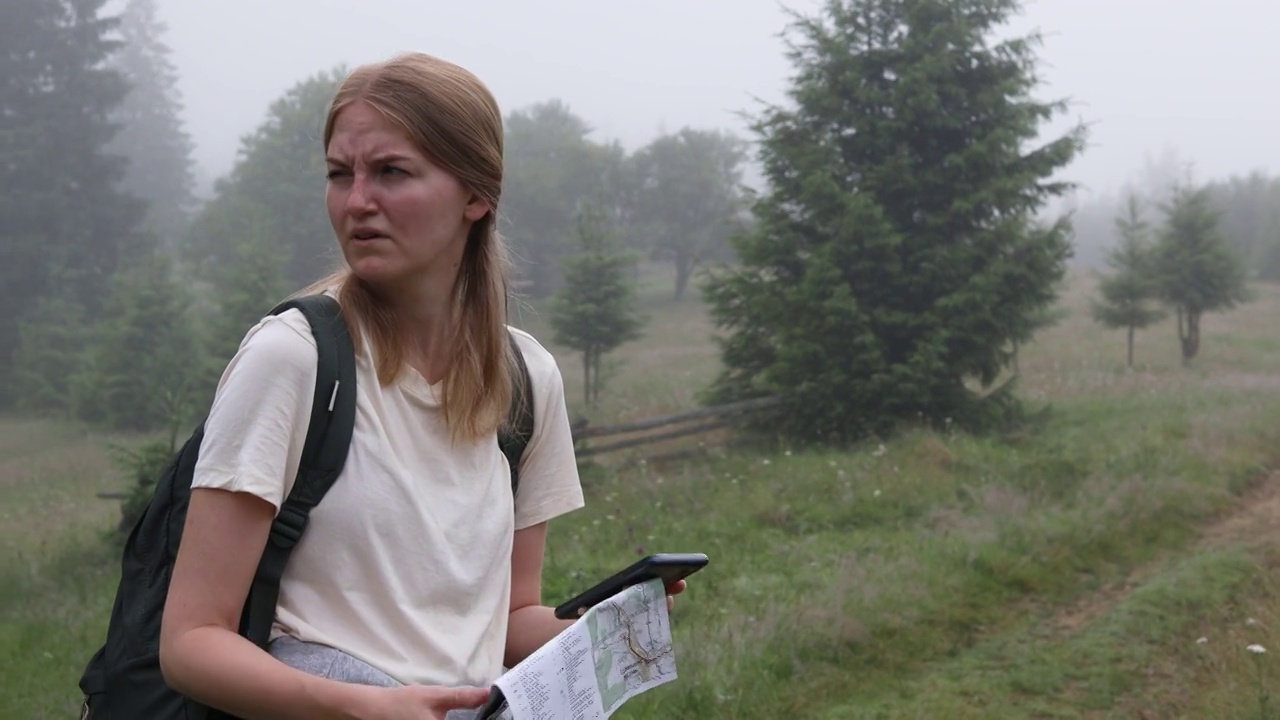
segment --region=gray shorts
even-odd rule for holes
[[[358,684],[385,687],[394,687],[403,685],[395,679],[361,660],[325,645],[303,642],[288,636],[282,636],[269,644],[269,653],[291,667],[316,676]],[[479,716],[479,711],[453,710],[447,713],[446,720],[476,720]]]

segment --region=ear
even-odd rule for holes
[[[464,217],[471,222],[475,222],[486,216],[491,210],[489,203],[481,199],[479,196],[473,195],[470,201],[464,208]]]

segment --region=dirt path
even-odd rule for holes
[[[1270,544],[1280,544],[1280,471],[1272,471],[1267,478],[1249,491],[1224,515],[1208,524],[1192,546],[1178,553],[1184,555],[1212,549],[1231,547],[1257,548]],[[1127,717],[1148,720],[1165,717],[1170,708],[1186,707],[1191,690],[1182,668],[1157,665],[1147,668],[1143,686],[1130,691],[1108,710],[1083,714],[1084,718]],[[1123,580],[1105,587],[1056,614],[1049,622],[1050,627],[1065,636],[1079,632],[1114,609],[1134,591],[1160,572],[1175,555],[1170,553],[1144,564],[1133,571]]]
[[[1270,545],[1280,545],[1280,471],[1275,471],[1241,498],[1228,513],[1206,526],[1199,540],[1189,549],[1178,554],[1190,554],[1201,550],[1238,546],[1253,548]],[[1086,627],[1096,619],[1108,613],[1165,566],[1169,556],[1162,556],[1146,563],[1130,572],[1123,580],[1106,586],[1062,610],[1048,622],[1049,626],[1063,634],[1070,635]]]
[[[1250,548],[1268,545],[1280,544],[1280,471],[1276,471],[1245,495],[1230,514],[1209,526],[1200,541],[1202,547],[1213,548],[1235,545],[1243,545]]]

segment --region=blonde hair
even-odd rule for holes
[[[520,381],[506,328],[509,261],[504,243],[497,231],[496,217],[503,179],[503,125],[496,99],[477,77],[459,66],[426,54],[412,53],[357,68],[344,80],[331,103],[323,133],[324,148],[329,145],[338,113],[355,102],[364,101],[402,128],[410,140],[435,164],[455,176],[466,189],[486,202],[491,210],[471,227],[454,291],[449,338],[451,358],[442,383],[441,403],[452,438],[478,439],[503,425],[514,397],[512,381]],[[360,328],[365,328],[372,345],[379,380],[384,386],[393,383],[405,369],[407,354],[397,319],[364,282],[347,267],[314,284],[303,293],[335,287],[358,349],[362,346]]]

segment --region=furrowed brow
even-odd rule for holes
[[[407,162],[411,160],[409,156],[398,153],[386,153],[384,154],[376,155],[371,158],[371,161],[376,164],[384,164],[400,162]]]

